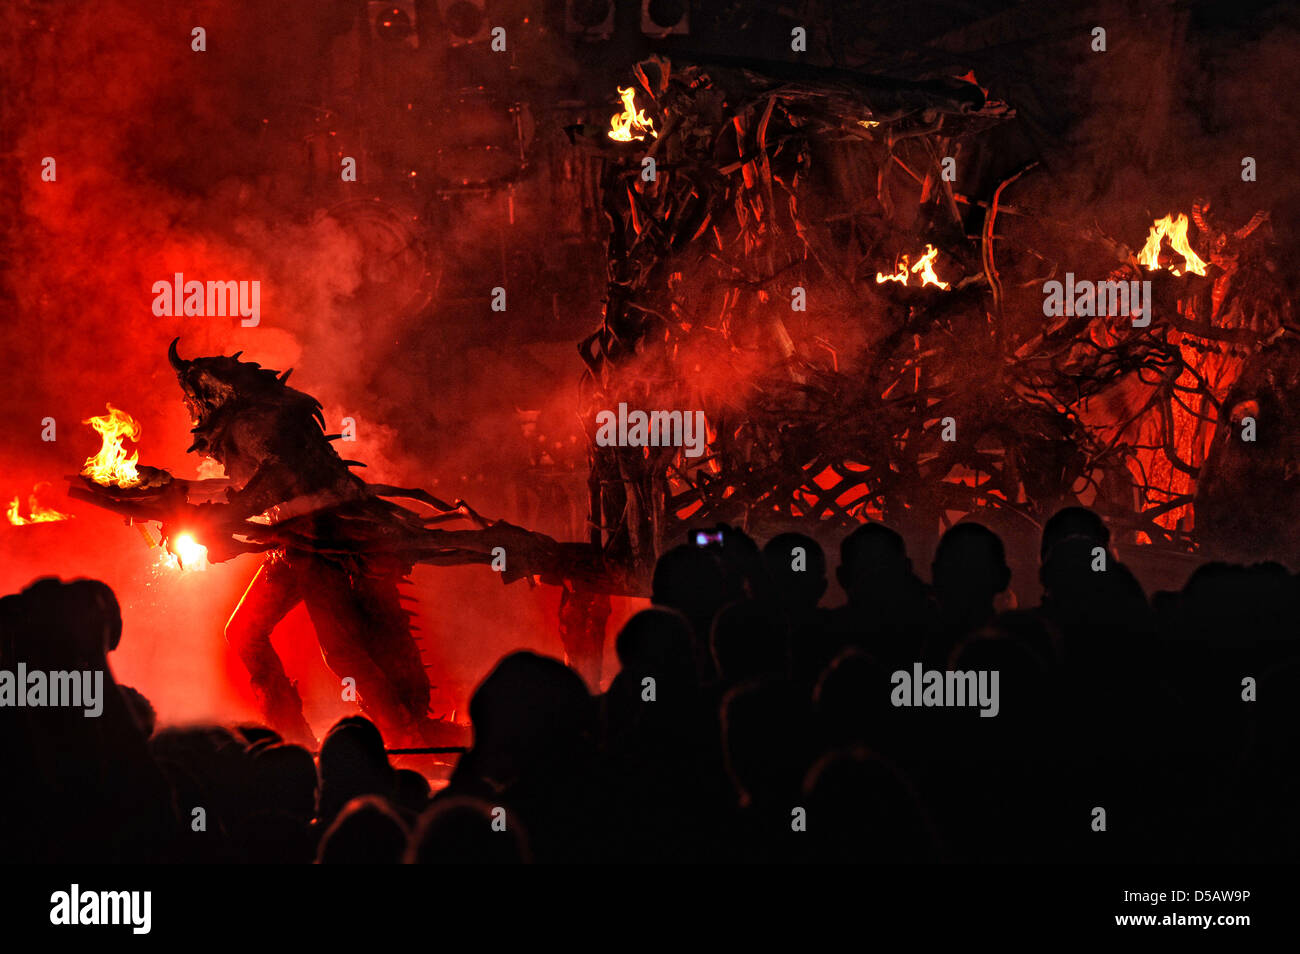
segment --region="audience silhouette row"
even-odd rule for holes
[[[724,527],[721,544],[679,546],[664,553],[654,569],[652,607],[635,614],[616,636],[619,671],[598,695],[565,663],[527,651],[504,656],[478,687],[469,706],[474,742],[436,794],[423,774],[393,766],[378,728],[359,714],[331,727],[316,755],[263,727],[161,727],[144,695],[113,680],[107,659],[123,634],[113,591],[100,581],[43,579],[0,601],[0,669],[104,670],[105,708],[97,719],[71,708],[0,708],[1,860],[27,862],[230,862],[265,863],[1281,861],[1297,858],[1296,689],[1300,580],[1278,564],[1200,566],[1181,590],[1148,597],[1111,549],[1108,528],[1096,514],[1076,506],[1048,520],[1041,537],[1038,606],[1005,608],[1012,576],[1000,537],[977,522],[958,523],[941,537],[926,584],[915,571],[902,536],[878,522],[862,525],[842,539],[835,575],[847,601],[828,609],[829,569],[822,547],[809,535],[783,532],[760,547],[740,531]],[[994,718],[969,705],[897,705],[895,673],[928,670],[998,673],[999,701]]]

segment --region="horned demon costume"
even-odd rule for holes
[[[312,740],[300,697],[269,640],[275,627],[298,603],[306,604],[327,665],[340,679],[352,677],[363,708],[380,724],[388,737],[413,742],[447,741],[428,715],[431,688],[398,586],[417,563],[487,563],[508,551],[511,561],[502,576],[506,581],[530,573],[552,574],[569,559],[568,546],[503,522],[487,523],[464,504],[448,505],[423,491],[367,483],[349,469],[358,462],[341,459],[326,433],[320,402],[286,385],[287,376],[232,355],[182,359],[175,340],[168,352],[194,423],[191,450],[220,463],[231,483],[224,503],[187,505],[163,524],[165,537],[197,527],[212,560],[223,561],[250,549],[268,553],[226,626],[226,638],[249,672],[258,703],[267,721],[290,739]],[[441,512],[428,518],[382,497],[416,498]],[[447,518],[467,518],[479,525],[475,530],[430,529],[427,524]]]

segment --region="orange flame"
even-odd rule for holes
[[[1159,258],[1163,240],[1167,238],[1174,252],[1183,257],[1185,261],[1186,270],[1201,276],[1205,276],[1207,263],[1198,256],[1191,248],[1187,238],[1188,220],[1185,214],[1180,213],[1175,220],[1171,214],[1154,222],[1145,245],[1138,257],[1140,264],[1152,271],[1161,269]],[[1184,272],[1171,264],[1168,269],[1177,277]]]
[[[7,511],[7,518],[9,523],[16,526],[59,521],[70,519],[70,515],[64,514],[53,509],[42,506],[38,499],[37,493],[40,489],[49,484],[38,484],[28,498],[28,516],[24,517],[20,512],[21,506],[20,499],[17,495],[9,505]]]
[[[894,274],[877,273],[876,280],[878,284],[888,281],[895,281],[905,285],[909,284],[909,273],[919,275],[919,286],[934,285],[944,290],[950,289],[950,284],[939,279],[933,268],[933,263],[939,251],[932,245],[927,243],[925,254],[914,263],[910,265],[910,258],[907,254],[899,257]]]
[[[101,435],[102,443],[100,450],[96,455],[87,459],[80,474],[104,486],[116,485],[121,488],[129,488],[141,483],[137,472],[138,450],[128,455],[122,445],[124,437],[137,442],[141,431],[140,425],[127,413],[107,404],[109,414],[88,419],[81,422],[89,424]]]
[[[618,92],[622,101],[623,111],[611,117],[608,135],[610,139],[621,142],[639,141],[644,139],[647,134],[654,138],[658,135],[654,128],[652,119],[646,116],[645,111],[637,109],[635,102],[635,91],[633,87],[626,88],[618,87]]]
[[[876,279],[878,284],[887,281],[894,281],[907,285],[909,257],[904,255],[899,257],[896,274],[886,275],[878,271]]]

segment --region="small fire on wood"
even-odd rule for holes
[[[89,424],[101,435],[102,443],[99,452],[86,461],[80,474],[104,486],[115,486],[126,489],[139,485],[142,481],[137,469],[138,451],[132,452],[129,456],[123,446],[123,439],[137,441],[141,430],[140,425],[126,412],[107,404],[108,414],[87,419],[82,422]]]
[[[1191,248],[1187,238],[1188,219],[1185,214],[1179,213],[1176,219],[1170,214],[1154,222],[1151,228],[1145,245],[1138,256],[1140,264],[1149,270],[1153,271],[1161,269],[1160,257],[1164,241],[1168,240],[1171,249],[1185,260],[1186,271],[1202,276],[1206,275],[1207,263],[1198,256]],[[1174,276],[1183,275],[1183,270],[1170,264],[1169,269]]]
[[[87,459],[79,475],[104,489],[108,499],[120,500],[126,497],[138,503],[164,495],[172,481],[171,475],[163,470],[138,464],[138,451],[127,452],[123,445],[124,440],[138,441],[142,429],[139,423],[126,412],[107,404],[107,414],[85,420],[101,437],[101,447],[97,454]],[[197,542],[190,533],[182,532],[162,539],[163,552],[158,561],[158,566],[181,571],[205,570],[207,563],[207,548]],[[151,519],[160,520],[166,526],[165,512],[157,516],[133,516],[134,521],[151,548],[160,545],[144,524]],[[121,491],[131,491],[124,496]]]
[[[909,255],[902,255],[898,258],[894,274],[877,273],[876,280],[879,285],[887,281],[894,281],[905,285],[909,285],[909,275],[917,275],[917,280],[911,284],[919,286],[934,285],[943,290],[949,290],[950,284],[939,279],[933,268],[933,263],[939,252],[933,245],[927,243],[924,255],[911,265]]]
[[[8,506],[7,511],[7,519],[10,524],[17,526],[59,521],[71,519],[71,515],[64,514],[54,509],[43,506],[39,501],[38,495],[43,488],[50,486],[46,483],[36,484],[28,498],[28,511],[25,517],[21,512],[20,496],[16,496]]]
[[[648,135],[653,138],[658,137],[651,118],[647,117],[644,111],[636,108],[634,88],[617,87],[623,106],[623,111],[611,117],[609,135],[610,139],[621,142],[642,141]]]

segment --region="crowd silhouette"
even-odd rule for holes
[[[827,608],[830,568],[821,546],[810,536],[785,532],[762,545],[727,527],[720,545],[681,545],[662,554],[653,576],[652,607],[634,615],[615,637],[619,672],[598,696],[564,662],[520,651],[502,658],[475,690],[469,709],[474,741],[438,792],[419,772],[393,766],[378,728],[362,715],[343,718],[327,732],[316,755],[261,726],[158,727],[146,696],[113,680],[107,658],[122,636],[121,614],[111,589],[99,581],[44,579],[0,601],[0,669],[103,669],[106,689],[102,716],[88,719],[76,708],[0,708],[0,859],[21,862],[308,863],[1290,861],[1300,855],[1296,773],[1299,579],[1277,564],[1204,564],[1179,591],[1147,595],[1112,551],[1105,522],[1077,506],[1057,513],[1041,533],[1039,605],[1005,608],[1012,577],[1000,538],[978,522],[961,522],[943,534],[924,583],[898,533],[873,522],[844,537],[834,573],[848,600]],[[995,718],[972,706],[898,706],[893,673],[925,669],[997,672],[1000,697]]]

